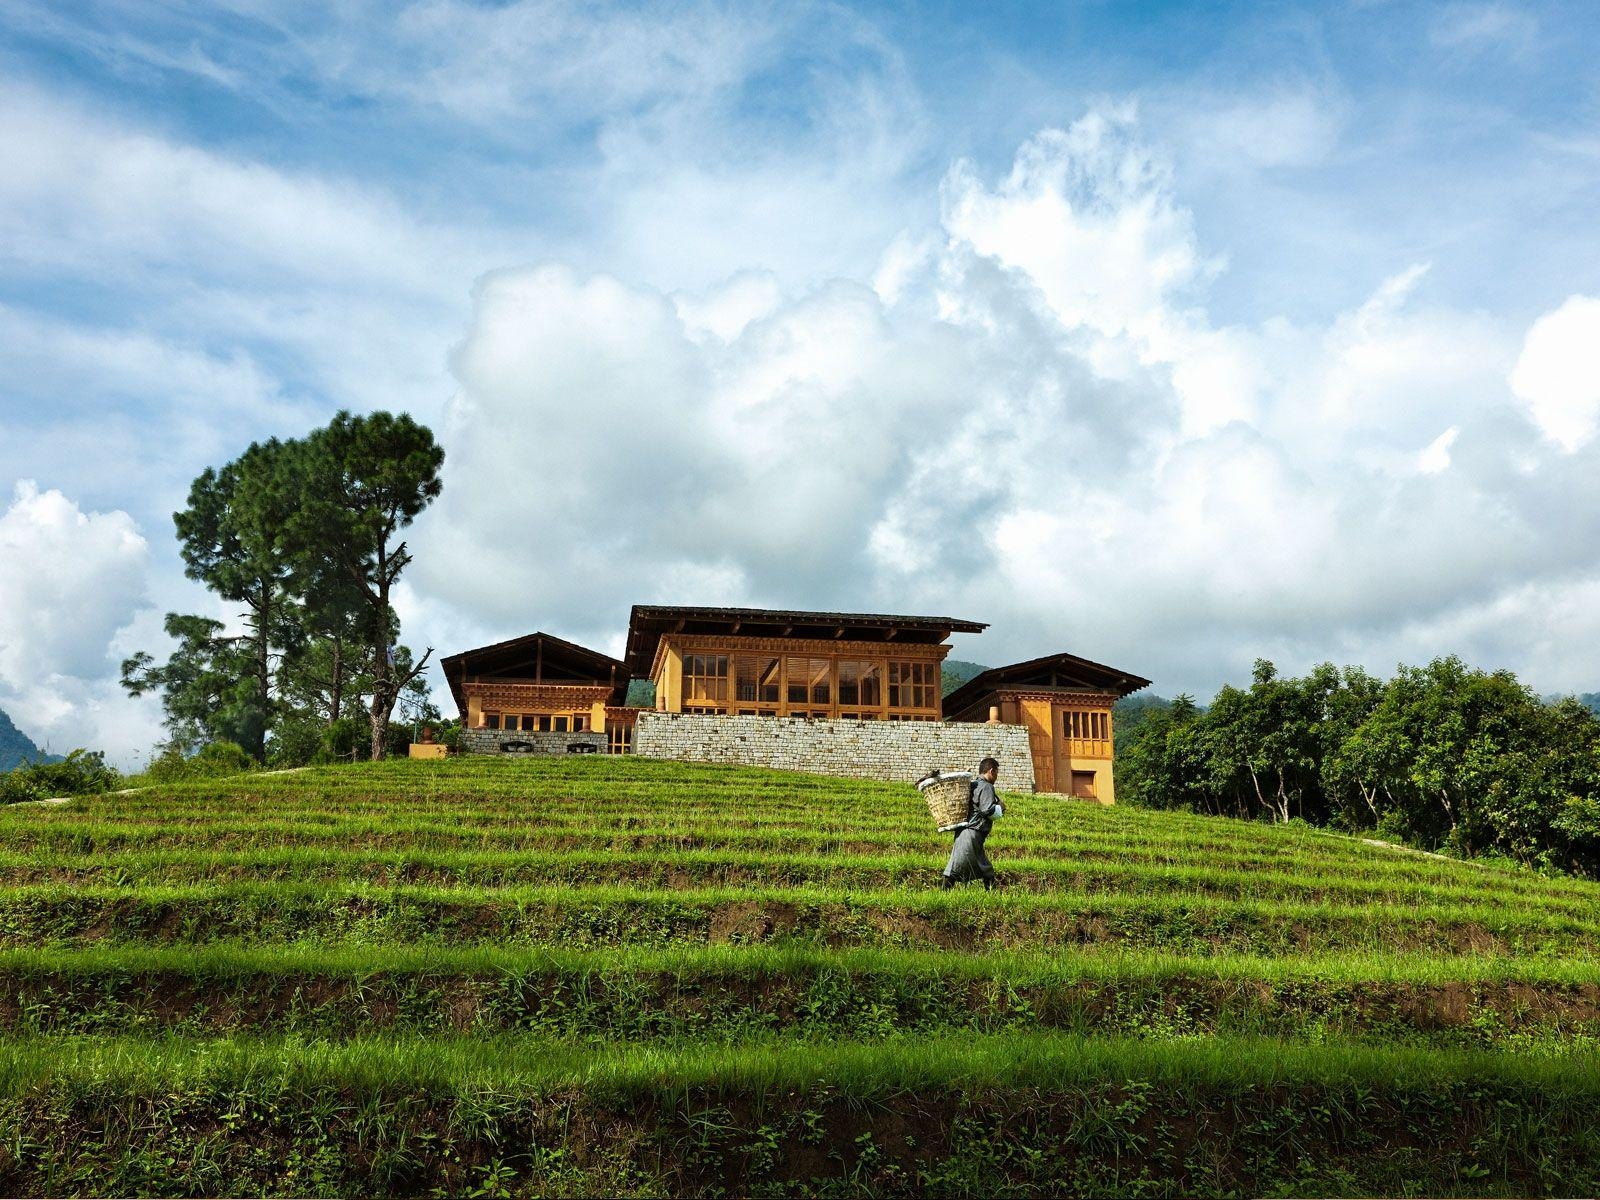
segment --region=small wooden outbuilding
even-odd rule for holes
[[[1039,791],[1064,793],[1109,804],[1114,802],[1112,707],[1118,699],[1150,685],[1150,680],[1069,654],[1062,653],[984,671],[944,698],[944,712],[948,719],[973,722],[992,721],[1027,726],[1034,765],[1036,786]]]
[[[537,732],[610,732],[613,724],[619,737],[627,719],[607,715],[622,712],[631,675],[624,662],[545,633],[540,632],[445,657],[441,664],[466,728]]]

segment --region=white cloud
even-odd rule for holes
[[[1460,426],[1452,426],[1441,434],[1418,454],[1417,469],[1422,474],[1438,474],[1448,469],[1451,464],[1451,448],[1460,434]]]
[[[1347,101],[1327,88],[1307,85],[1298,87],[1280,87],[1254,93],[1172,97],[1167,100],[1168,120],[1186,145],[1187,157],[1197,169],[1212,171],[1236,171],[1243,167],[1258,169],[1313,166],[1326,160],[1337,144],[1348,119]]]
[[[1539,23],[1536,17],[1517,6],[1502,2],[1480,3],[1443,4],[1436,12],[1429,31],[1430,39],[1435,46],[1461,56],[1473,56],[1492,50],[1516,59],[1526,58],[1537,46],[1539,38]]]
[[[473,250],[446,230],[424,227],[388,197],[357,185],[312,175],[298,176],[130,128],[53,97],[13,85],[0,88],[0,151],[9,167],[0,177],[0,242],[13,269],[93,270],[102,275],[129,268],[203,262],[206,275],[255,284],[287,275],[327,282],[352,278],[368,283],[378,280],[408,295],[436,293],[438,269],[449,255],[468,255]]]
[[[1492,319],[1427,303],[1423,265],[1398,270],[1359,305],[1318,327],[1272,319],[1254,327],[1211,325],[1201,301],[1214,270],[1161,163],[1135,140],[1131,114],[1113,111],[1031,139],[997,184],[960,165],[945,184],[943,239],[905,238],[886,253],[878,290],[843,281],[783,294],[772,276],[746,277],[692,299],[553,267],[498,273],[481,285],[472,331],[457,356],[444,497],[419,534],[416,585],[506,634],[544,625],[609,645],[634,600],[737,602],[952,612],[996,623],[971,653],[991,662],[1064,647],[1193,688],[1268,652],[1295,666],[1336,654],[1365,662],[1375,652],[1424,657],[1440,629],[1479,630],[1451,650],[1500,652],[1481,632],[1506,596],[1561,583],[1600,550],[1600,515],[1554,521],[1559,512],[1600,513],[1600,473],[1549,455],[1507,411],[1505,380],[1516,338]]]
[[[131,726],[149,733],[148,714],[137,715],[117,699],[114,654],[120,631],[137,617],[146,600],[148,545],[126,512],[86,513],[57,490],[42,491],[30,480],[16,485],[10,506],[0,517],[0,706],[34,739],[126,750],[122,738]]]
[[[743,81],[752,64],[772,52],[772,43],[796,22],[774,13],[693,2],[644,12],[630,6],[547,0],[519,0],[491,7],[448,0],[424,0],[402,5],[351,4],[297,44],[324,77],[364,94],[398,96],[440,108],[477,123],[501,119],[570,120],[673,101],[701,99]]]
[[[1600,426],[1600,299],[1576,294],[1555,310],[1540,317],[1527,332],[1521,353],[1510,376],[1510,386],[1544,436],[1570,453],[1591,442]]]

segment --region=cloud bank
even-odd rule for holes
[[[37,742],[52,742],[57,752],[82,744],[122,754],[143,743],[150,715],[126,702],[116,684],[118,634],[136,618],[146,601],[148,545],[126,512],[86,513],[58,490],[41,491],[31,480],[18,483],[9,506],[0,516],[0,707]],[[140,740],[129,744],[130,732]]]
[[[996,625],[969,653],[991,662],[1064,648],[1204,692],[1266,653],[1295,668],[1325,657],[1388,667],[1451,651],[1525,671],[1547,688],[1593,686],[1563,646],[1597,632],[1580,599],[1600,587],[1600,460],[1592,444],[1596,397],[1566,386],[1596,303],[1577,298],[1524,333],[1490,317],[1427,303],[1428,264],[1402,266],[1355,308],[1317,326],[1275,317],[1250,326],[1214,324],[1205,297],[1226,264],[1203,248],[1166,162],[1142,143],[1132,110],[1107,107],[1030,139],[998,178],[960,162],[944,178],[938,226],[908,231],[886,248],[873,286],[843,279],[791,293],[773,276],[746,272],[709,291],[674,295],[557,265],[496,272],[479,282],[471,327],[452,360],[459,391],[447,412],[445,494],[419,531],[416,590],[499,631],[546,627],[614,646],[630,601],[687,601],[950,612]]]

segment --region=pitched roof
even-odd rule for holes
[[[518,668],[542,669],[545,683],[577,680],[612,686],[614,703],[624,703],[631,674],[626,664],[609,656],[543,632],[531,634],[486,646],[459,652],[439,660],[460,711],[465,715],[466,707],[462,686],[467,676],[501,676],[524,679],[533,674],[514,675]]]
[[[1150,685],[1151,680],[1066,653],[1060,653],[984,671],[944,698],[943,711],[949,717],[981,702],[984,695],[1002,688],[1058,688],[1064,690],[1109,691],[1123,697]]]
[[[916,643],[939,643],[954,632],[980,633],[988,624],[948,617],[715,607],[635,605],[631,612],[625,659],[635,676],[648,676],[661,637],[674,632],[735,634],[749,636],[833,638],[848,630],[858,640],[898,640]]]

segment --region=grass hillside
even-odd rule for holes
[[[192,784],[0,813],[0,1194],[802,1195],[1593,1194],[1600,1190],[1600,886],[1433,858],[1319,832],[1014,796],[989,845],[1007,887],[940,893],[933,884],[947,848],[911,787],[605,757],[597,760],[398,762]]]

